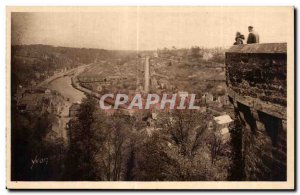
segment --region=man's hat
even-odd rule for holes
[[[253,26],[248,26],[248,28],[253,29]]]

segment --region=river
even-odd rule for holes
[[[71,84],[71,77],[69,76],[63,76],[65,77],[61,77],[51,82],[48,87],[50,89],[58,91],[65,99],[69,99],[69,101],[70,103],[81,102],[82,98],[86,97],[84,96],[86,95],[82,92],[74,88],[73,87]]]
[[[65,99],[62,108],[61,112],[59,113],[58,122],[57,124],[53,125],[52,130],[53,130],[58,133],[60,137],[62,137],[66,144],[67,142],[68,144],[67,122],[68,123],[70,119],[69,114],[69,110],[73,102],[74,103],[80,103],[82,99],[82,98],[86,97],[84,93],[74,88],[71,84],[71,76],[64,76],[54,80],[47,85],[47,88],[58,91],[64,98]]]

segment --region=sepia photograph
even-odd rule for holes
[[[295,189],[295,178],[294,75],[294,7],[254,7],[148,6],[123,6],[103,7],[6,7],[6,14],[6,108],[6,185],[8,189],[181,189],[229,189],[234,190],[249,189]]]

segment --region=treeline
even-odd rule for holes
[[[16,45],[12,46],[12,50],[14,54],[14,55],[27,57],[38,58],[45,58],[64,57],[69,59],[73,61],[74,62],[82,63],[84,64],[94,62],[95,59],[104,60],[110,58],[121,58],[130,55],[136,55],[136,52],[132,51],[110,50],[99,49],[91,48],[79,48],[65,47],[46,45],[36,44],[38,45]]]
[[[166,58],[179,57],[188,62],[194,62],[209,63],[207,62],[218,63],[223,64],[225,59],[225,53],[226,49],[224,48],[219,47],[215,48],[205,48],[197,46],[193,46],[190,48],[181,48],[179,49],[173,46],[171,49],[167,48],[159,49],[157,50],[158,56]],[[209,64],[212,65],[214,64]]]

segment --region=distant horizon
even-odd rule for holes
[[[152,51],[163,50],[165,48],[172,50],[172,47],[170,48],[165,47],[161,48],[159,48],[151,50],[137,50],[113,49],[98,48],[88,47],[74,47],[68,46],[54,45],[38,43],[33,43],[35,44],[11,44],[11,46],[39,46],[37,45],[44,46],[58,47],[67,48],[85,49],[107,50],[105,51],[130,51],[134,52],[141,51]],[[197,45],[193,45],[193,46],[181,48],[175,46],[177,50],[178,49],[191,49],[193,47],[198,47],[202,49],[227,49],[232,46],[226,47],[208,47]],[[267,44],[266,42],[265,44]]]
[[[287,42],[290,35],[288,30],[289,26],[288,17],[292,9],[288,9],[284,7],[230,7],[139,7],[99,7],[90,10],[87,8],[71,8],[67,11],[62,12],[58,9],[35,12],[11,12],[11,38],[12,45],[28,45],[41,44],[65,47],[82,48],[99,48],[107,50],[138,51],[153,51],[159,48],[171,48],[174,46],[178,48],[189,48],[196,45],[200,47],[209,48],[227,48],[233,45],[235,41],[235,35],[237,30],[245,36],[244,44],[248,35],[248,26],[254,26],[254,30],[260,34],[260,43]]]

